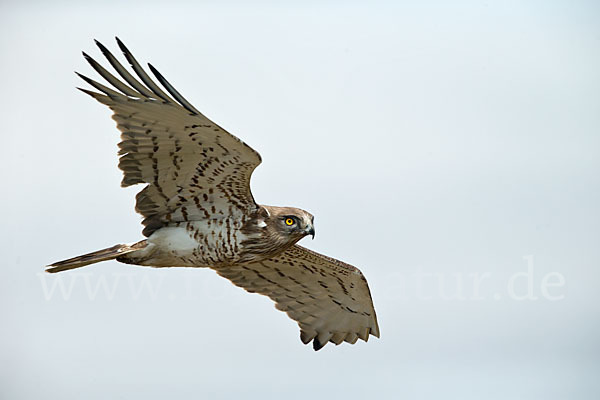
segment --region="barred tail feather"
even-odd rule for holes
[[[53,273],[69,270],[100,262],[114,259],[125,254],[140,250],[146,247],[147,243],[145,239],[141,241],[133,244],[118,244],[111,247],[61,261],[52,264],[47,267],[46,272]]]

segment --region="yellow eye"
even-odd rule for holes
[[[294,225],[295,221],[291,218],[287,218],[285,221],[285,224],[289,226],[290,226]]]

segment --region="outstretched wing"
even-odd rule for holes
[[[370,334],[379,337],[379,330],[375,311],[367,282],[361,271],[350,265],[307,249],[298,245],[294,245],[279,256],[258,263],[217,268],[216,272],[249,292],[255,292],[270,297],[276,304],[276,308],[287,313],[289,317],[298,322],[301,332],[301,341],[306,344],[313,340],[313,348],[318,351],[329,341],[337,345],[344,341],[354,344],[358,338],[367,341]]]
[[[253,171],[261,162],[260,155],[246,144],[211,121],[197,110],[175,90],[155,68],[148,64],[150,69],[166,91],[162,89],[149,77],[123,43],[117,38],[118,44],[136,75],[137,79],[122,66],[106,47],[96,41],[99,48],[123,81],[114,76],[84,52],[87,61],[114,89],[107,87],[82,75],[78,75],[101,93],[80,89],[115,111],[113,117],[121,134],[119,167],[124,173],[122,187],[142,183],[148,184],[136,197],[136,211],[143,215],[145,228],[143,232],[147,237],[157,229],[169,223],[248,214],[253,212],[257,207],[250,190],[250,178]]]

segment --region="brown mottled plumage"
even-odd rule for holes
[[[298,208],[257,205],[250,190],[250,176],[262,160],[257,152],[203,115],[178,93],[153,66],[148,66],[166,92],[149,77],[122,42],[117,37],[118,44],[138,79],[126,70],[107,48],[96,42],[101,51],[122,80],[117,78],[84,52],[85,59],[113,88],[108,87],[84,76],[78,75],[101,93],[80,89],[111,109],[121,135],[119,167],[124,173],[122,186],[141,184],[147,185],[136,195],[136,209],[143,217],[145,240],[132,244],[122,244],[52,264],[46,271],[59,272],[113,259],[124,263],[157,267],[208,267],[248,291],[266,295],[275,301],[277,309],[285,312],[300,325],[302,343],[313,342],[314,349],[319,350],[328,342],[339,344],[343,341],[354,343],[359,338],[367,342],[369,335],[380,336],[377,320],[366,279],[357,268],[295,244],[303,237],[314,234],[314,216]]]

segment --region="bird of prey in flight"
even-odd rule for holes
[[[121,133],[119,167],[123,172],[122,187],[143,184],[143,188],[136,196],[136,211],[142,215],[145,239],[133,244],[122,244],[48,265],[47,271],[53,273],[77,268],[102,261],[115,259],[123,263],[154,267],[208,267],[249,292],[264,294],[274,301],[276,307],[298,323],[301,341],[306,344],[312,341],[314,350],[319,350],[328,342],[339,344],[344,341],[354,344],[359,338],[367,342],[369,335],[380,336],[375,310],[367,282],[361,271],[353,266],[295,244],[307,235],[314,236],[314,216],[299,208],[261,205],[256,202],[250,188],[251,173],[261,162],[261,157],[255,150],[207,118],[184,98],[151,64],[147,65],[162,88],[147,74],[124,44],[117,37],[117,43],[135,75],[128,71],[104,45],[96,41],[97,46],[119,77],[110,72],[84,52],[84,56],[91,66],[106,82],[102,84],[83,75],[77,74],[97,91],[79,89],[111,109],[118,128]]]

